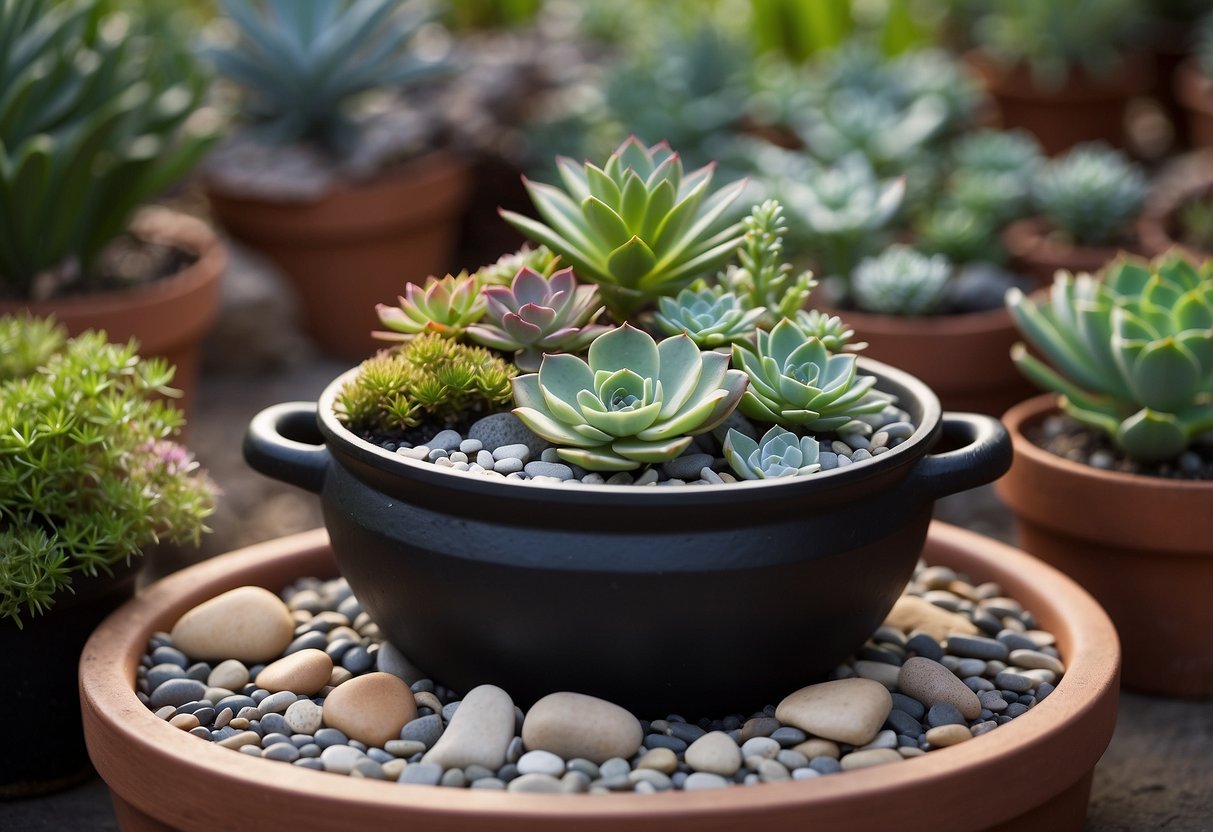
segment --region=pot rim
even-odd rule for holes
[[[210,830],[217,817],[213,790],[196,788],[201,781],[225,790],[257,787],[260,800],[282,814],[282,822],[322,829],[326,820],[396,813],[446,829],[469,828],[475,823],[508,830],[586,828],[597,829],[638,822],[646,829],[673,822],[676,829],[727,828],[746,819],[763,818],[780,830],[799,828],[808,819],[852,824],[856,801],[864,800],[875,821],[924,817],[933,829],[942,815],[931,790],[953,778],[994,779],[1011,767],[1035,770],[1056,796],[1081,779],[1101,756],[1114,728],[1120,657],[1115,629],[1100,606],[1070,578],[1019,550],[982,535],[935,521],[928,537],[929,556],[982,580],[1000,580],[1005,591],[1025,603],[1058,638],[1068,669],[1054,691],[1028,714],[977,738],[900,764],[851,771],[836,777],[766,784],[753,788],[667,793],[554,796],[434,788],[401,790],[398,784],[343,777],[249,757],[199,740],[159,719],[134,696],[135,671],[150,634],[167,629],[184,611],[224,590],[249,583],[277,581],[287,569],[335,570],[323,528],[282,538],[217,557],[162,579],[108,618],[93,634],[82,655],[80,683],[89,751],[103,778],[121,783],[115,795],[143,811],[161,805],[183,829]],[[1023,807],[1015,790],[993,791],[975,816],[958,819],[957,829],[985,828],[1015,816]],[[956,812],[971,810],[972,801],[959,801]],[[183,766],[191,776],[174,777]]]
[[[857,339],[864,339],[870,334],[940,338],[961,337],[1015,328],[1009,312],[1004,304],[993,308],[950,314],[932,314],[913,316],[876,313],[825,305],[817,307],[824,313],[840,317],[855,330]]]
[[[556,504],[594,505],[605,510],[641,505],[667,507],[760,502],[772,496],[771,489],[779,489],[780,498],[806,496],[849,486],[908,468],[925,455],[942,428],[943,412],[937,396],[925,383],[910,374],[874,360],[860,356],[859,368],[904,388],[921,405],[922,413],[911,437],[885,453],[864,463],[815,473],[811,476],[739,481],[721,486],[663,488],[654,492],[654,487],[581,484],[574,486],[476,476],[398,455],[358,437],[341,423],[335,415],[334,402],[342,386],[357,375],[361,367],[354,367],[331,381],[317,401],[317,420],[327,443],[338,445],[342,453],[385,474],[399,476],[439,490],[480,498],[530,496]],[[894,403],[905,408],[903,401]]]

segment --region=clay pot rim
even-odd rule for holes
[[[1070,271],[1093,273],[1122,254],[1141,256],[1135,248],[1120,246],[1079,246],[1059,244],[1049,238],[1047,232],[1052,226],[1044,215],[1035,215],[1010,222],[1002,231],[1001,240],[1012,258],[1035,263],[1042,266],[1055,265],[1057,269],[1066,269],[1065,263],[1079,261],[1087,263],[1101,262],[1098,267],[1077,268]],[[1139,249],[1141,242],[1134,240]]]
[[[1024,433],[1025,426],[1039,421],[1049,415],[1062,412],[1056,394],[1045,393],[1015,405],[1003,415],[1002,420],[1011,436],[1015,454],[1030,458],[1035,464],[1054,470],[1059,476],[1082,477],[1106,484],[1106,487],[1148,489],[1156,493],[1175,492],[1182,494],[1202,495],[1206,492],[1213,492],[1213,481],[1164,478],[1138,474],[1100,469],[1058,456],[1036,445]],[[1213,500],[1213,493],[1208,493],[1208,497]]]
[[[1208,115],[1213,116],[1213,78],[1209,78],[1201,72],[1195,56],[1190,56],[1178,64],[1174,73],[1173,89],[1177,99],[1188,109]]]
[[[869,312],[857,309],[846,309],[830,306],[817,306],[823,313],[839,317],[856,331],[859,338],[863,339],[865,332],[883,335],[933,337],[943,338],[962,337],[1015,328],[1008,309],[1004,305],[988,309],[952,314],[931,314],[916,316],[906,316]]]
[[[1172,228],[1177,226],[1177,211],[1191,200],[1203,197],[1213,197],[1213,170],[1206,170],[1193,180],[1173,189],[1153,192],[1137,222],[1137,236],[1143,248],[1151,258],[1164,255],[1173,251],[1186,257],[1203,260],[1213,257],[1213,252],[1206,252],[1180,242],[1172,235]],[[1213,113],[1213,99],[1211,99],[1211,113]],[[1213,81],[1209,87],[1213,90]]]
[[[1025,765],[1040,751],[1039,764],[1052,765],[1063,748],[1082,758],[1065,760],[1049,783],[1060,793],[1097,762],[1111,734],[1118,686],[1119,650],[1114,628],[1102,609],[1077,585],[1056,570],[1011,547],[969,531],[935,522],[929,532],[935,558],[981,579],[997,574],[1005,589],[1031,607],[1056,634],[1068,661],[1068,671],[1052,694],[1027,715],[973,740],[898,764],[853,771],[836,777],[700,792],[557,796],[432,789],[401,790],[398,784],[344,778],[250,757],[200,741],[159,719],[137,700],[134,691],[135,669],[151,632],[168,628],[183,611],[226,589],[293,566],[322,567],[331,557],[323,528],[225,554],[161,580],[115,613],[95,631],[82,655],[80,685],[90,752],[103,776],[110,772],[110,757],[138,761],[152,776],[138,784],[149,803],[162,796],[155,786],[178,782],[170,772],[183,767],[194,775],[181,780],[171,810],[184,829],[206,829],[208,810],[181,805],[182,798],[209,808],[214,792],[188,786],[203,782],[223,787],[256,784],[265,802],[288,816],[308,817],[308,804],[318,800],[353,814],[398,810],[414,817],[449,824],[484,822],[557,824],[718,819],[729,814],[846,811],[847,802],[878,797],[874,810],[896,803],[898,813],[919,808],[932,816],[930,787],[962,774],[993,777],[1008,764],[1007,755]],[[996,794],[984,807],[983,820],[993,823],[1014,816],[1019,806],[1013,794],[1000,801]],[[117,793],[144,812],[133,794]],[[122,754],[104,748],[121,742]]]
[[[1046,99],[1060,104],[1089,101],[1093,99],[1117,99],[1143,92],[1151,88],[1154,80],[1154,68],[1148,52],[1122,52],[1120,63],[1105,77],[1092,76],[1080,65],[1069,65],[1063,85],[1054,90],[1038,87],[1027,64],[1022,59],[1008,65],[980,48],[974,48],[964,52],[964,58],[991,89],[997,89],[999,96],[1023,100]]]

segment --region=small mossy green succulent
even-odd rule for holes
[[[621,322],[654,298],[679,291],[704,274],[718,268],[733,255],[745,231],[739,223],[723,223],[724,212],[743,190],[745,182],[737,182],[711,192],[712,165],[684,174],[680,157],[663,143],[648,148],[632,136],[611,155],[602,167],[561,157],[556,164],[565,189],[530,181],[524,183],[543,221],[502,209],[501,216],[526,236],[556,252],[583,279],[598,284],[610,313]]]
[[[979,261],[991,262],[1001,260],[1003,252],[995,234],[994,225],[986,218],[990,216],[990,211],[975,211],[959,205],[941,207],[921,217],[915,224],[916,247],[926,254],[940,255],[955,263],[965,263]]]
[[[859,308],[873,313],[896,315],[925,315],[931,313],[941,301],[952,273],[952,267],[947,258],[941,255],[927,256],[909,246],[893,245],[878,257],[864,259],[856,269],[851,280],[852,298]]]
[[[538,373],[519,376],[513,382],[516,415],[531,430],[554,444],[561,459],[593,471],[622,471],[675,458],[687,448],[693,435],[713,430],[735,409],[747,385],[745,374],[728,367],[729,358],[720,352],[702,351],[684,334],[657,341],[643,331],[626,324],[593,340],[586,361],[567,354],[545,355]]]
[[[1100,277],[1058,272],[1046,303],[1011,290],[1006,301],[1021,333],[1044,357],[1051,367],[1029,354],[1021,343],[1014,348],[1011,356],[1026,376],[1042,387],[1060,394],[1061,407],[1081,423],[1106,433],[1127,456],[1142,462],[1170,461],[1181,454],[1194,436],[1213,429],[1213,260],[1198,266],[1176,253],[1149,262],[1122,256],[1107,266]]]
[[[352,431],[363,434],[400,432],[423,423],[430,425],[451,425],[476,414],[484,415],[499,409],[510,401],[510,381],[515,372],[514,367],[485,349],[459,343],[430,331],[418,335],[394,350],[381,352],[364,362],[357,377],[343,387],[336,399],[336,413]]]
[[[374,337],[388,341],[404,341],[424,332],[431,332],[457,339],[464,335],[468,327],[480,320],[487,309],[486,299],[482,296],[481,287],[475,276],[462,271],[458,276],[447,275],[440,279],[431,276],[423,286],[411,283],[406,286],[406,294],[398,298],[400,305],[393,307],[378,303],[376,310],[381,323],[391,331],[374,331]]]
[[[757,441],[735,429],[729,429],[723,444],[723,454],[732,469],[743,479],[768,479],[808,475],[820,470],[818,441],[813,437],[801,436],[778,426],[773,426]]]
[[[819,338],[808,336],[791,320],[785,318],[769,332],[757,330],[755,347],[733,345],[732,364],[744,371],[750,382],[739,406],[740,412],[753,419],[788,427],[795,426],[815,432],[836,430],[857,417],[882,410],[890,402],[890,396],[874,391],[875,377],[857,374],[855,354],[831,354]]]
[[[1034,182],[1034,202],[1055,228],[1076,244],[1093,246],[1112,245],[1125,231],[1128,223],[1140,214],[1147,193],[1148,183],[1144,173],[1122,153],[1098,142],[1077,145],[1064,156],[1046,163],[1039,171]]]

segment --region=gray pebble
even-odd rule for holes
[[[523,470],[524,462],[517,458],[507,457],[498,459],[493,464],[493,469],[496,473],[509,475],[518,474]]]
[[[813,769],[821,774],[831,774],[836,773],[842,770],[839,760],[825,756],[818,756],[809,761],[809,768]]]
[[[332,745],[323,748],[320,759],[323,763],[327,771],[343,774],[348,774],[356,762],[365,758],[365,754],[359,750],[347,745]]]
[[[800,729],[790,726],[782,726],[774,731],[769,737],[779,743],[782,748],[789,748],[807,740],[807,734]]]
[[[298,695],[290,691],[283,691],[264,697],[258,706],[258,711],[263,717],[267,714],[276,713],[282,713],[292,704],[298,699]]]
[[[492,469],[495,461],[492,452],[485,450],[480,450],[476,456],[476,464],[486,469]]]
[[[894,708],[890,713],[884,724],[899,734],[915,736],[922,734],[922,727],[919,721],[906,712]]]
[[[488,778],[495,778],[496,772],[484,766],[477,764],[473,764],[466,767],[464,770],[465,775],[469,782],[474,782],[481,779]]]
[[[978,693],[978,697],[983,709],[996,713],[1004,711],[1008,706],[1000,691],[994,690],[982,691]]]
[[[906,650],[920,656],[936,661],[941,661],[945,654],[943,647],[931,637],[923,633],[919,633],[911,638],[905,643]]]
[[[1033,686],[1033,679],[1027,676],[1009,671],[1004,671],[997,674],[994,678],[994,685],[1000,689],[1011,691],[1018,693],[1023,693],[1031,690]]]
[[[302,768],[321,771],[325,770],[325,767],[322,761],[318,758],[310,758],[302,757],[302,758],[295,760],[293,764]]]
[[[589,788],[592,779],[582,771],[571,770],[566,772],[561,779],[561,791],[565,793],[585,793]]]
[[[185,653],[174,647],[167,645],[162,645],[154,649],[151,654],[151,658],[153,665],[168,664],[173,664],[183,670],[190,665],[189,660]]]
[[[437,448],[432,448],[427,455],[427,459],[432,462],[437,462],[448,458],[449,454],[445,449]]]
[[[356,761],[349,772],[350,776],[379,780],[387,779],[381,764],[368,756]]]
[[[953,724],[966,724],[966,720],[961,713],[954,705],[944,702],[933,704],[927,713],[926,722],[931,727]]]
[[[338,729],[325,727],[317,730],[314,735],[314,742],[323,749],[333,746],[346,744],[348,741],[348,737]]]
[[[367,649],[367,648],[361,645],[355,645],[342,655],[341,666],[343,667],[356,675],[366,672],[373,666],[375,661]]]
[[[925,716],[926,710],[925,705],[916,699],[900,692],[892,692],[892,707],[908,714],[916,719],[920,720]]]
[[[305,649],[312,649],[325,650],[328,643],[326,633],[313,630],[309,630],[296,638],[291,642],[283,652],[284,657]],[[255,679],[255,674],[250,672],[250,677]]]
[[[757,756],[766,759],[773,759],[778,753],[781,747],[779,742],[769,737],[765,737],[760,736],[750,738],[741,746],[741,750],[743,758],[747,758],[753,756]]]
[[[194,701],[202,699],[205,693],[206,687],[203,683],[193,679],[183,678],[171,678],[154,688],[150,696],[150,703],[153,708],[157,708],[169,705],[176,707]]]
[[[626,776],[631,770],[630,765],[627,760],[616,757],[607,760],[600,764],[599,769],[600,777],[605,779],[620,775]]]
[[[486,777],[472,781],[470,787],[476,789],[503,790],[507,787],[505,782],[495,777]]]
[[[460,701],[455,701],[446,704],[443,706],[441,715],[444,722],[448,723],[452,720],[460,705]]]
[[[1008,717],[1013,718],[1020,716],[1028,711],[1030,707],[1017,701],[1016,703],[1008,705],[1003,714]]]
[[[650,734],[644,738],[643,743],[645,747],[650,749],[657,748],[665,748],[673,751],[677,753],[684,752],[688,746],[688,742],[676,736],[661,734]]]
[[[294,732],[283,715],[276,712],[266,712],[260,719],[260,727],[264,734],[283,734],[288,735]]]
[[[507,747],[506,756],[506,762],[517,764],[526,751],[521,736],[516,735],[511,741]],[[563,771],[563,761],[561,761],[561,767]]]
[[[450,452],[459,449],[463,439],[458,432],[448,429],[441,431],[432,438],[427,444],[432,449],[440,449]]]
[[[167,681],[174,679],[184,679],[188,678],[182,666],[172,663],[161,663],[146,669],[146,680],[150,690],[154,690]]]
[[[1006,645],[996,639],[977,636],[963,635],[953,635],[948,637],[946,644],[947,651],[953,655],[987,661],[1005,661],[1009,655],[1009,651]],[[963,675],[974,675],[967,673]]]
[[[824,450],[819,452],[819,457],[818,461],[823,471],[830,470],[838,467],[839,458],[837,454],[831,451]]]
[[[561,781],[555,777],[545,773],[525,773],[510,781],[507,787],[507,791],[525,793],[558,793],[562,791]]]
[[[416,754],[425,752],[428,747],[425,743],[417,740],[409,739],[400,739],[396,740],[391,740],[385,743],[384,750],[393,756],[406,759]]]
[[[570,758],[566,763],[566,768],[570,771],[577,771],[585,774],[591,780],[597,780],[601,775],[600,767],[596,763],[584,758]]]
[[[523,470],[532,477],[551,477],[562,481],[574,479],[573,469],[568,465],[557,462],[533,461],[526,464]]]
[[[464,772],[459,769],[449,769],[443,772],[439,785],[448,788],[463,788],[467,786],[468,782]]]
[[[465,454],[478,454],[484,447],[482,442],[478,439],[472,439],[468,438],[461,441],[458,447],[459,451]]]
[[[283,762],[293,762],[301,757],[299,749],[293,744],[288,742],[274,744],[264,748],[262,756],[267,759]]]
[[[664,463],[661,467],[663,471],[668,477],[686,480],[697,479],[702,468],[712,466],[713,458],[710,454],[694,453],[689,453]]]

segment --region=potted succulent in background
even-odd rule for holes
[[[1137,234],[1144,252],[1151,256],[1162,255],[1178,245],[1194,259],[1213,259],[1213,172],[1206,167],[1198,168],[1180,184],[1170,187],[1156,181],[1137,225]]]
[[[218,71],[241,89],[238,128],[207,162],[207,191],[214,214],[225,229],[267,255],[295,285],[302,299],[306,328],[325,349],[347,358],[365,358],[373,349],[374,305],[394,298],[407,283],[448,269],[470,181],[467,166],[452,154],[435,149],[439,139],[436,120],[404,100],[402,91],[443,70],[439,62],[421,59],[413,43],[426,18],[417,5],[380,0],[303,0],[297,3],[265,5],[246,0],[230,0],[221,6],[238,35],[234,44],[209,51]]]
[[[37,714],[37,718],[12,719],[6,729],[14,751],[0,759],[0,797],[22,796],[65,787],[89,771],[81,727],[75,672],[83,644],[97,623],[133,594],[139,556],[160,542],[196,543],[213,508],[214,486],[176,439],[185,423],[182,413],[163,399],[174,370],[162,359],[139,359],[135,344],[109,344],[103,333],[87,332],[68,340],[65,329],[49,320],[0,316],[0,553],[0,670],[6,678],[6,702],[15,714]]]
[[[1034,382],[1056,393],[1025,401],[1004,416],[1016,449],[1012,469],[997,485],[998,492],[1017,515],[1022,548],[1072,574],[1105,606],[1120,632],[1124,654],[1124,685],[1140,691],[1186,696],[1213,695],[1213,513],[1213,311],[1213,261],[1196,264],[1175,253],[1149,262],[1123,257],[1111,262],[1100,276],[1058,274],[1047,301],[1012,293],[1007,302],[1027,341],[1049,361],[1048,366],[1018,347],[1014,359]]]
[[[0,213],[0,313],[52,314],[73,333],[100,327],[119,340],[137,337],[148,354],[164,356],[178,367],[177,381],[187,400],[194,385],[199,345],[218,312],[219,282],[227,257],[213,234],[201,221],[162,209],[135,211],[184,177],[215,138],[194,115],[205,93],[206,80],[184,44],[159,37],[149,21],[126,13],[104,14],[107,5],[97,1],[58,5],[42,0],[15,0],[5,6],[5,37],[0,55]]]
[[[1149,55],[1143,52],[1144,10],[1141,0],[1073,0],[1061,4],[1044,0],[1007,0],[974,5],[962,22],[976,46],[967,57],[984,79],[988,90],[997,103],[1003,128],[1025,128],[1035,135],[1050,156],[1084,142],[1101,140],[1118,147],[1125,144],[1125,108],[1131,98],[1151,90],[1154,70]]]
[[[811,333],[779,307],[788,293],[802,301],[809,280],[793,276],[770,245],[780,212],[771,204],[755,206],[748,224],[721,220],[741,185],[711,191],[712,168],[684,172],[676,153],[631,139],[600,166],[559,160],[563,188],[528,182],[540,219],[504,212],[504,217],[596,287],[600,300],[590,302],[562,278],[519,270],[508,292],[490,290],[477,311],[475,274],[435,281],[383,318],[406,329],[425,316],[432,322],[403,346],[337,378],[316,403],[282,404],[255,417],[245,442],[246,457],[257,470],[322,493],[327,527],[343,573],[390,640],[421,667],[458,690],[491,680],[525,703],[556,690],[582,691],[654,713],[680,707],[704,713],[761,702],[802,679],[822,676],[880,622],[906,580],[922,545],[934,498],[990,480],[1004,470],[1007,449],[1000,425],[989,417],[943,415],[930,389],[906,374],[843,350],[838,321],[819,320]],[[441,342],[461,331],[511,356],[549,338],[537,372],[523,373],[483,348],[459,344],[453,358]],[[606,620],[628,609],[623,627],[568,627],[556,622]],[[601,305],[619,326],[592,334],[584,331]],[[771,592],[797,585],[801,603],[770,607]],[[645,331],[662,320],[680,333],[661,339]],[[956,450],[931,452],[941,434]],[[671,663],[666,642],[679,644],[679,659]]]
[[[1175,73],[1175,96],[1186,112],[1189,132],[1188,139],[1193,147],[1205,147],[1213,145],[1213,14],[1209,14],[1199,25],[1192,55],[1178,66]]]
[[[1143,211],[1148,185],[1144,172],[1121,153],[1098,143],[1076,146],[1062,157],[1047,162],[1034,174],[1032,196],[1038,215],[1015,221],[1004,229],[1002,237],[1014,268],[1046,285],[1058,269],[1095,272],[1122,250],[1140,254],[1141,245],[1136,236],[1136,220]]]

